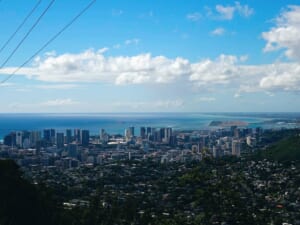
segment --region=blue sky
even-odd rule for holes
[[[14,76],[0,86],[1,105],[0,112],[169,112],[271,112],[300,111],[300,1],[284,0],[268,1],[222,1],[206,0],[122,1],[118,0],[106,1],[98,0],[86,13],[33,60],[24,67]],[[89,1],[57,1],[51,7],[36,27],[4,67],[0,69],[0,79],[4,79],[33,54],[51,37],[73,18]],[[2,46],[38,1],[1,0],[0,5],[0,48]],[[10,43],[0,54],[0,64],[6,59],[50,1],[42,0],[37,9]]]

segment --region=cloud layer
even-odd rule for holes
[[[275,19],[275,27],[271,28],[268,32],[263,32],[262,36],[267,42],[267,43],[264,49],[265,52],[275,51],[281,49],[285,49],[285,54],[288,58],[293,59],[300,60],[300,6],[289,6],[287,10],[283,11],[278,18]]]
[[[123,56],[111,57],[106,57],[102,51],[88,50],[78,54],[67,54],[59,55],[47,54],[42,58],[37,58],[32,66],[20,70],[19,75],[25,75],[30,78],[46,82],[51,82],[62,83],[58,85],[56,83],[53,88],[70,88],[78,86],[72,84],[66,85],[67,83],[78,82],[76,83],[101,82],[112,83],[116,85],[141,84],[171,84],[176,86],[178,82],[196,86],[200,88],[217,88],[221,86],[233,89],[240,93],[244,92],[265,91],[300,91],[300,66],[297,62],[291,63],[280,63],[261,65],[244,65],[247,56],[221,55],[214,60],[210,59],[204,59],[192,64],[189,60],[180,57],[173,59],[168,58],[164,56],[153,56],[150,54],[144,54],[128,57]],[[15,68],[4,68],[0,72],[4,74],[9,74]]]

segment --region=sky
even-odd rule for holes
[[[253,0],[244,1],[186,0],[150,0],[118,0],[102,1],[98,0],[67,29],[44,49],[6,81],[0,84],[0,113],[53,113],[74,112],[78,113],[109,112],[300,112],[300,0],[284,0],[269,1]],[[0,78],[2,82],[32,56],[51,38],[67,24],[85,7],[89,4],[90,0],[61,1],[55,0],[45,14],[13,54],[11,54],[52,0],[29,0],[25,1],[9,0],[0,0],[0,50],[36,4],[36,9],[9,43],[0,53]]]

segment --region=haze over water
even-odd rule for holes
[[[100,113],[96,114],[1,114],[0,119],[0,139],[11,131],[24,130],[38,130],[42,131],[43,129],[52,128],[63,132],[67,129],[73,129],[77,128],[90,130],[91,134],[99,134],[99,130],[102,128],[106,130],[109,134],[123,134],[125,128],[132,126],[136,126],[136,134],[139,134],[139,127],[144,126],[157,127],[155,128],[166,127],[172,127],[173,129],[182,130],[193,129],[197,130],[202,129],[212,129],[209,125],[211,121],[242,121],[247,122],[249,127],[277,128],[284,127],[291,127],[300,126],[292,122],[300,119],[300,113]]]

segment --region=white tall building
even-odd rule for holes
[[[169,143],[170,139],[170,138],[172,135],[172,128],[165,128],[164,131],[164,141],[165,143]]]
[[[16,134],[16,145],[20,147],[24,146],[23,145],[23,132],[21,131],[17,131]]]
[[[100,136],[99,134],[101,142],[103,139],[104,141],[105,131],[104,129],[100,129]]]
[[[247,135],[246,142],[248,146],[252,146],[252,147],[256,146],[256,139],[254,137],[248,136]]]
[[[234,155],[238,157],[240,157],[240,154],[241,144],[239,140],[233,140],[232,143],[232,155]]]
[[[125,130],[125,135],[126,141],[129,141],[133,136],[134,138],[134,127],[130,127],[126,129]]]

